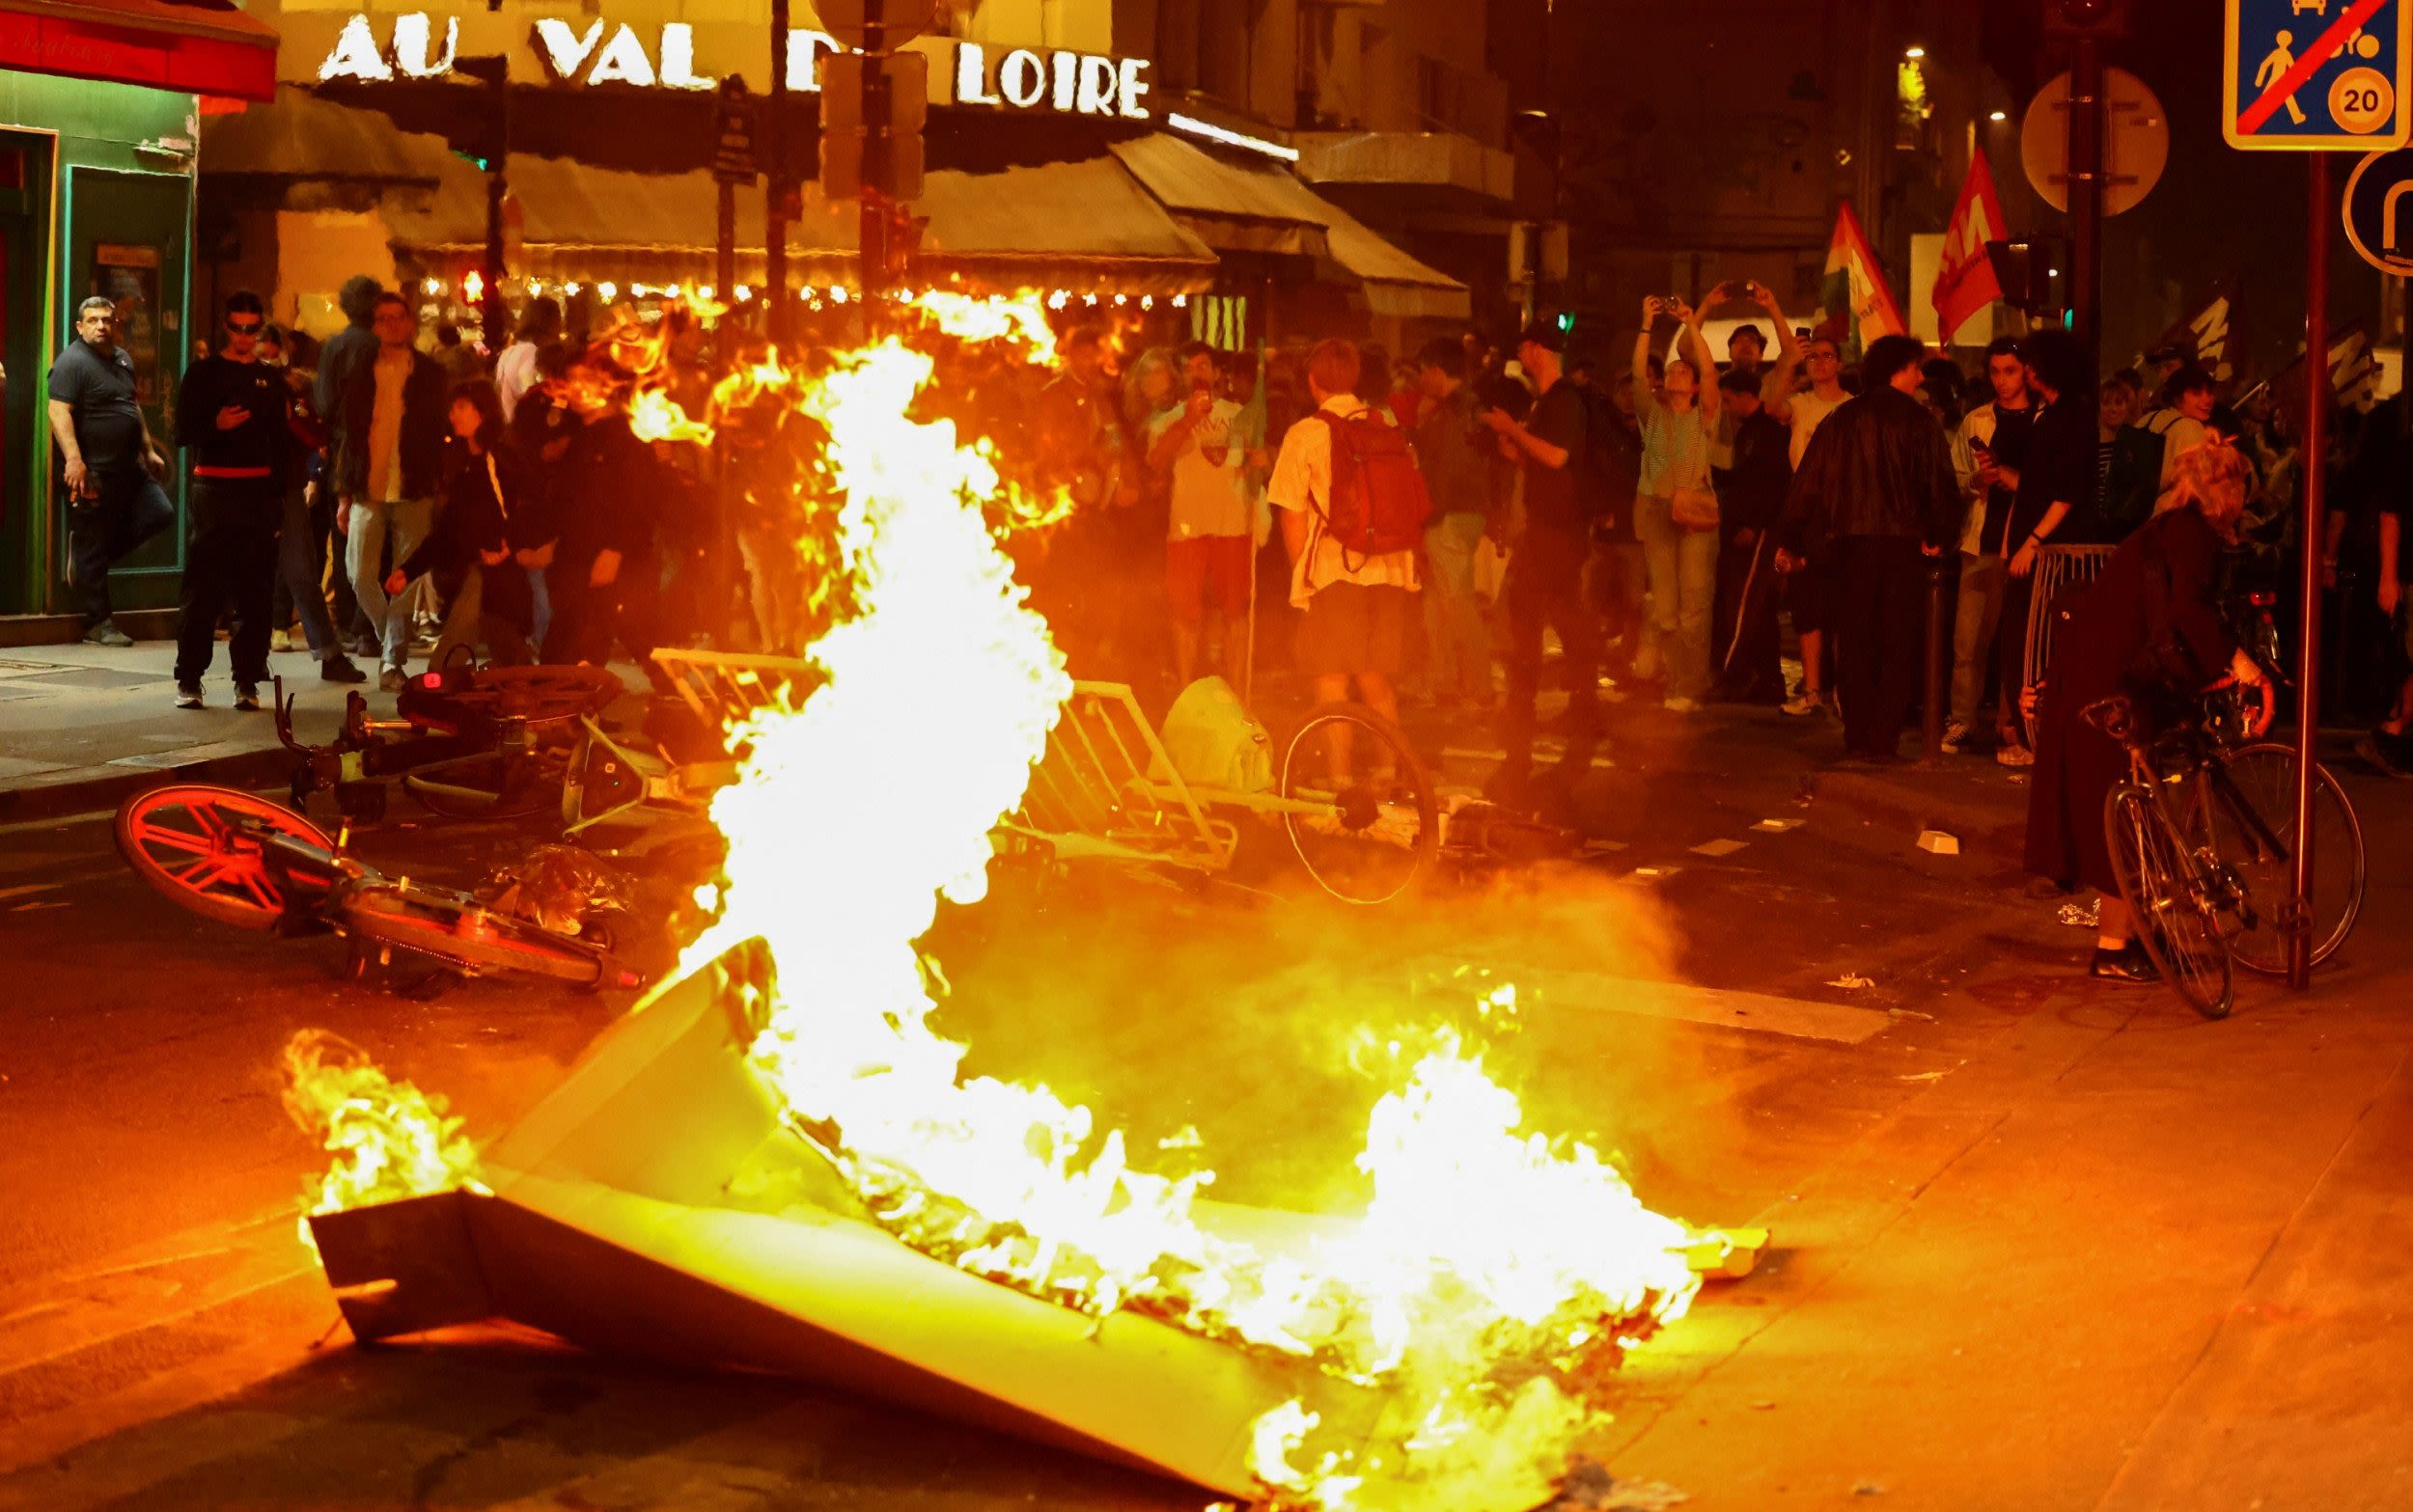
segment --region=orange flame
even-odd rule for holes
[[[309,1029],[294,1035],[283,1052],[284,1107],[296,1125],[336,1158],[330,1169],[306,1183],[299,1227],[303,1242],[315,1250],[309,1216],[459,1188],[482,1192],[477,1152],[442,1098],[387,1078],[359,1047],[329,1031]]]

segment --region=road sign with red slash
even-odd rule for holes
[[[2223,124],[2228,144],[2242,150],[2348,150],[2367,151],[2403,146],[2413,134],[2413,18],[2408,18],[2409,0],[2227,0]]]

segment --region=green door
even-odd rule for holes
[[[43,437],[42,378],[47,367],[42,314],[49,218],[46,190],[51,175],[51,140],[47,135],[0,131],[0,615],[39,610],[44,597],[42,563],[49,492],[42,472],[47,453]]]
[[[140,400],[153,436],[172,461],[167,492],[178,507],[178,523],[121,561],[111,577],[112,600],[117,608],[165,608],[177,602],[184,548],[182,469],[167,421],[185,367],[191,179],[183,175],[128,172],[75,165],[67,169],[65,260],[54,353],[72,338],[73,310],[82,299],[97,292],[118,304],[121,342],[134,360]],[[49,552],[53,607],[68,607],[63,532]]]

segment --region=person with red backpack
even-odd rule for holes
[[[1334,339],[1317,343],[1309,353],[1306,377],[1317,408],[1287,432],[1268,487],[1292,563],[1290,603],[1304,612],[1295,642],[1298,670],[1313,680],[1318,702],[1340,702],[1354,694],[1386,719],[1397,720],[1396,676],[1419,579],[1417,558],[1432,506],[1406,434],[1354,394],[1361,374],[1360,351],[1348,341]],[[1350,751],[1337,739],[1331,754],[1334,779],[1349,780]]]

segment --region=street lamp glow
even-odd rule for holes
[[[2008,118],[2007,112],[2002,110],[1996,110],[1989,113],[1988,120],[1997,124],[2006,122]]]

